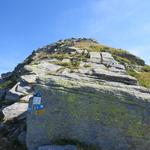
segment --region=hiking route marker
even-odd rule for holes
[[[42,103],[42,94],[40,92],[36,92],[34,95],[33,100],[32,109],[35,113],[35,115],[39,116],[45,113],[45,109],[43,104]]]

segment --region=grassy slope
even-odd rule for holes
[[[136,80],[138,80],[140,85],[146,87],[146,88],[150,88],[150,72],[144,72],[146,71],[138,72],[138,73],[133,70],[128,70],[128,74],[136,78],[138,79]]]

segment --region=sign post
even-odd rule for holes
[[[39,116],[40,115],[44,114],[45,112],[44,105],[42,103],[42,94],[39,92],[35,93],[35,94],[33,98],[33,102],[32,106],[35,112],[35,114]]]

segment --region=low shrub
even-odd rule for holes
[[[0,84],[0,89],[8,88],[12,86],[14,83],[13,81],[9,80],[8,81],[4,81],[6,82]]]
[[[142,67],[142,71],[146,72],[150,72],[150,66],[148,65],[146,65]]]

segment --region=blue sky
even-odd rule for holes
[[[106,44],[113,47],[126,49],[135,54],[139,56],[145,60],[147,64],[150,64],[150,1],[148,0],[88,0],[0,0],[0,73],[10,71],[20,62],[21,62],[34,50],[47,44],[57,41],[57,40],[72,37],[88,37],[96,39],[101,43]]]

